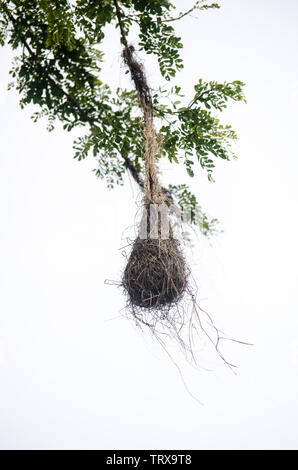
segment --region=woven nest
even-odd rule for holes
[[[127,265],[123,274],[122,284],[127,292],[130,304],[134,307],[138,307],[148,309],[162,310],[178,302],[182,297],[187,285],[187,278],[185,262],[179,248],[178,243],[173,237],[166,239],[154,239],[150,238],[144,239],[137,238],[134,243]]]

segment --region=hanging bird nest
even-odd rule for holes
[[[163,223],[168,227],[168,236],[163,238],[160,216],[152,218],[150,214],[151,207],[160,208],[165,203],[165,196],[158,179],[155,160],[160,150],[156,132],[153,123],[152,101],[150,91],[142,65],[135,59],[133,46],[126,46],[123,51],[123,58],[130,71],[138,96],[139,104],[144,114],[144,153],[145,167],[144,190],[144,214],[147,219],[146,224],[147,228],[145,237],[138,236],[135,241],[125,269],[123,274],[122,283],[128,297],[128,303],[133,313],[138,309],[146,309],[152,311],[160,311],[163,318],[165,310],[168,310],[179,302],[183,295],[187,286],[187,271],[184,259],[180,249],[178,241],[174,238],[168,215],[163,218]],[[152,237],[152,224],[156,224],[155,237]]]
[[[179,302],[185,292],[187,281],[186,266],[177,241],[172,237],[167,239],[145,239],[137,238],[134,243],[128,262],[123,275],[123,285],[129,297],[129,300],[133,308],[138,307],[145,309],[155,309],[163,310]]]

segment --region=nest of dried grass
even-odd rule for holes
[[[137,238],[135,241],[123,275],[122,284],[128,295],[129,301],[132,307],[139,307],[145,309],[163,310],[179,302],[185,291],[187,284],[187,271],[184,259],[180,250],[178,241],[172,237],[165,239],[154,239],[150,238],[144,239]]]
[[[144,149],[145,171],[144,186],[144,208],[147,219],[149,238],[138,236],[135,241],[122,278],[122,284],[128,296],[128,304],[132,312],[137,316],[136,310],[142,309],[155,313],[162,311],[162,318],[166,310],[179,302],[182,297],[187,285],[186,265],[177,241],[174,239],[168,218],[166,216],[166,225],[170,228],[166,238],[161,236],[162,232],[161,223],[159,216],[155,219],[158,236],[154,238],[150,236],[151,228],[150,210],[152,204],[160,208],[164,203],[165,196],[158,180],[155,160],[160,150],[157,140],[157,135],[153,124],[152,101],[149,87],[147,83],[143,67],[134,56],[134,47],[126,44],[123,51],[123,58],[129,69],[138,94],[139,103],[144,115]]]

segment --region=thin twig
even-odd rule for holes
[[[178,17],[174,18],[170,18],[166,20],[163,21],[166,22],[171,22],[179,20],[184,17],[188,15],[193,12],[193,11],[199,7],[199,3],[201,3],[201,1],[197,1],[194,6],[185,12],[180,14]]]

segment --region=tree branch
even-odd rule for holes
[[[140,187],[143,191],[144,186],[144,182],[143,181],[140,177],[139,173],[137,170],[137,169],[133,163],[129,158],[129,157],[121,155],[125,162],[125,166],[130,172],[132,176],[135,181]]]
[[[123,44],[128,51],[128,44],[125,33],[124,27],[121,16],[121,13],[118,2],[117,0],[113,0],[114,6],[115,4],[116,13],[121,34],[121,39]]]
[[[170,22],[179,20],[193,12],[194,10],[199,9],[219,8],[219,6],[217,3],[213,3],[213,4],[200,7],[200,3],[202,3],[202,0],[198,0],[193,7],[188,10],[185,12],[180,14],[178,17],[174,18],[169,18],[168,20],[164,20],[164,22]]]
[[[168,20],[164,20],[164,22],[170,22],[177,21],[188,15],[196,9],[198,8],[200,2],[196,2],[194,6],[185,12],[180,14],[178,17],[174,18],[169,18]]]

